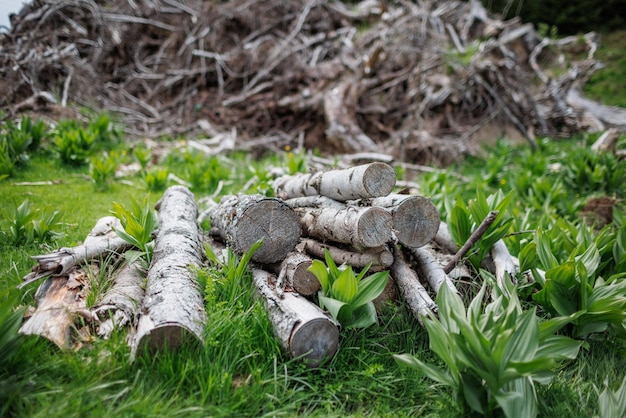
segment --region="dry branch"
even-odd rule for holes
[[[136,333],[131,342],[131,355],[146,347],[152,350],[167,348],[175,350],[188,338],[202,341],[202,334],[206,319],[203,298],[198,287],[197,278],[197,270],[202,265],[203,251],[199,227],[196,221],[198,212],[193,194],[184,186],[172,186],[166,190],[156,206],[159,212],[159,228],[156,234],[153,258],[147,277],[146,292],[137,326]]]
[[[246,251],[259,240],[263,240],[263,244],[253,255],[252,260],[262,263],[276,263],[284,259],[286,255],[294,249],[301,237],[301,229],[298,216],[292,209],[279,199],[269,198],[259,195],[238,195],[236,196],[225,196],[218,205],[208,209],[208,215],[210,219],[212,228],[228,246],[232,247],[234,251],[240,254]]]
[[[424,248],[409,248],[409,250],[414,257],[417,270],[421,277],[424,277],[433,291],[438,295],[441,286],[445,286],[457,294],[458,291],[451,279],[431,253],[430,249]]]
[[[267,310],[275,333],[285,350],[293,357],[298,357],[302,356],[309,367],[318,367],[323,360],[332,358],[337,351],[339,340],[338,324],[324,313],[321,309],[305,298],[292,292],[285,292],[282,297],[277,296],[274,276],[264,270],[252,269],[253,279],[257,292],[262,298]]]
[[[485,218],[474,232],[470,236],[461,248],[444,268],[445,273],[450,273],[455,266],[480,239],[495,220],[498,214],[498,211],[491,211]]]

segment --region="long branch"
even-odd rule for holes
[[[444,272],[447,274],[451,272],[462,257],[464,257],[467,253],[478,241],[485,233],[489,227],[495,220],[498,214],[498,211],[490,211],[488,215],[484,219],[479,226],[470,236],[466,242],[456,254],[452,258],[449,262],[444,268]]]

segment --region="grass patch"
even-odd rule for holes
[[[598,50],[596,58],[604,64],[604,68],[597,71],[590,79],[585,86],[584,91],[586,95],[605,104],[615,106],[626,107],[626,89],[616,87],[624,85],[623,80],[626,79],[626,30],[618,30],[601,36],[601,46]]]

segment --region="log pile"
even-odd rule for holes
[[[197,280],[197,272],[207,264],[202,244],[213,247],[213,254],[222,254],[227,245],[240,255],[260,241],[260,246],[253,255],[252,286],[265,306],[279,341],[290,356],[303,358],[310,367],[315,367],[336,353],[339,346],[340,325],[315,303],[320,284],[308,269],[314,258],[323,260],[326,249],[337,265],[346,264],[358,271],[369,265],[372,271],[390,270],[389,295],[399,294],[409,310],[420,323],[424,316],[437,315],[436,295],[444,285],[456,292],[458,283],[444,266],[453,256],[442,248],[456,250],[440,220],[438,210],[427,197],[392,193],[396,185],[394,168],[383,163],[371,163],[353,167],[277,178],[273,184],[277,197],[270,198],[258,195],[227,195],[200,214],[193,194],[183,186],[169,187],[157,204],[159,226],[154,237],[154,254],[148,270],[144,271],[120,257],[128,247],[120,244],[113,229],[122,229],[117,218],[105,217],[98,222],[83,245],[73,248],[64,248],[49,255],[33,257],[38,263],[24,279],[24,285],[48,274],[37,293],[38,308],[22,326],[21,333],[44,336],[63,348],[74,347],[86,338],[90,327],[99,336],[107,338],[115,327],[128,327],[131,357],[139,351],[175,350],[188,341],[203,341],[206,316],[203,296]],[[516,262],[500,241],[492,250],[492,270],[500,282],[507,273],[515,276]],[[111,283],[95,303],[88,304],[86,295],[94,284],[86,277],[89,271],[108,268],[121,263],[121,268],[99,274]],[[199,227],[206,216],[212,227],[204,235]],[[453,267],[459,270],[463,262],[456,260]],[[76,334],[78,323],[88,324]],[[105,255],[116,262],[103,263]]]

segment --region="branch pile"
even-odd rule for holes
[[[0,107],[11,115],[34,108],[37,112],[76,104],[124,114],[129,135],[154,137],[187,133],[202,136],[226,135],[239,148],[275,149],[302,139],[306,147],[331,152],[375,151],[390,154],[401,160],[445,165],[470,149],[474,137],[522,136],[533,142],[536,135],[560,136],[591,129],[624,128],[624,110],[603,107],[582,97],[578,90],[599,64],[594,58],[597,42],[596,34],[554,40],[542,37],[530,26],[515,20],[503,21],[488,14],[478,1],[431,1],[423,2],[368,0],[348,5],[338,1],[292,0],[209,2],[205,1],[149,0],[136,1],[36,0],[15,17],[9,33],[0,34]]]

